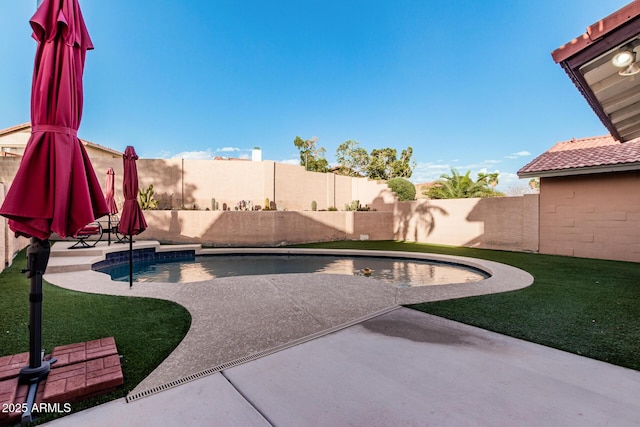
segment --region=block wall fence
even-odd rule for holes
[[[541,179],[540,204],[540,253],[640,262],[640,171],[606,173],[595,175],[584,175]]]
[[[140,189],[153,184],[156,198],[163,209],[173,209],[214,210],[213,198],[218,205],[218,211],[225,206],[232,211],[240,200],[264,207],[267,199],[277,210],[297,211],[310,210],[314,200],[319,211],[333,207],[343,211],[345,205],[357,199],[361,204],[381,209],[388,208],[395,197],[384,182],[341,176],[329,173],[308,172],[301,166],[265,161],[193,160],[183,159],[141,159],[137,161]],[[96,159],[91,160],[101,182],[105,180],[107,168],[112,167],[116,174],[116,201],[122,204],[122,177],[123,167],[121,159]]]
[[[304,171],[304,167],[267,161],[261,162],[166,159],[142,159],[137,162],[141,189],[152,183],[163,210],[144,211],[149,227],[139,238],[171,243],[200,243],[207,246],[266,246],[349,239],[394,240],[517,251],[524,251],[640,262],[640,179],[637,172],[615,173],[541,179],[541,195],[482,199],[424,200],[400,203],[384,182]],[[100,182],[104,184],[108,166],[116,170],[116,201],[122,206],[122,159],[96,159],[92,161]],[[16,252],[28,244],[27,238],[15,239],[3,217],[0,223],[4,265],[8,264]],[[21,159],[7,157],[0,159],[0,176],[3,186],[0,196],[4,197]],[[277,207],[274,211],[233,211],[234,207],[241,199],[263,207],[267,199]],[[372,208],[369,212],[343,211],[354,199]],[[212,199],[217,202],[219,210],[213,210]],[[310,210],[314,200],[319,211]],[[325,211],[334,205],[339,211]],[[222,212],[223,204],[232,210]]]
[[[487,199],[423,200],[408,202],[393,202],[383,210],[365,212],[359,211],[256,211],[252,212],[232,211],[154,210],[144,211],[149,227],[143,234],[144,238],[170,243],[198,243],[208,246],[272,246],[325,241],[348,240],[392,240],[532,252],[538,251],[537,225],[538,195],[526,195],[518,197]]]

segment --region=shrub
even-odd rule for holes
[[[317,211],[317,203],[315,200],[311,202],[311,210],[313,211]]]
[[[387,182],[388,187],[397,195],[400,201],[408,201],[415,200],[416,191],[415,187],[411,182],[404,178],[398,177],[392,179]]]

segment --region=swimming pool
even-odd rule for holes
[[[481,281],[489,277],[486,273],[472,267],[429,260],[361,256],[268,254],[245,254],[241,255],[206,255],[172,262],[140,261],[134,264],[134,282],[156,282],[173,283],[202,281],[222,277],[275,274],[304,273],[316,273],[369,276],[387,283],[402,287],[428,286]],[[127,263],[99,268],[96,270],[110,275],[113,281],[129,281],[129,268]]]

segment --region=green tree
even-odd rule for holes
[[[407,147],[407,149],[402,151],[400,158],[393,163],[393,177],[398,177],[411,178],[412,172],[416,165],[411,159],[413,152],[412,147]]]
[[[397,157],[397,150],[392,148],[373,149],[369,155],[365,149],[358,147],[358,142],[353,140],[349,140],[340,145],[336,151],[336,158],[340,166],[338,172],[340,175],[355,176],[365,176],[372,179],[388,180],[397,177],[402,177],[407,178],[411,177],[415,162],[411,160],[413,149],[409,147],[401,152],[400,158]]]
[[[359,143],[354,140],[348,140],[339,146],[336,151],[336,159],[340,166],[339,167],[338,174],[347,176],[358,177],[365,176],[367,167],[369,163],[369,156],[367,152],[364,148],[358,147]]]
[[[409,178],[412,174],[413,163],[411,162],[412,148],[408,147],[407,149],[402,151],[400,159],[397,158],[397,150],[390,148],[376,149],[372,150],[369,159],[369,164],[366,169],[366,175],[372,179],[377,179],[388,180],[395,177],[400,177]]]
[[[400,201],[408,201],[415,200],[416,190],[415,186],[411,182],[404,178],[400,177],[390,179],[387,183],[388,187],[397,195]]]
[[[478,178],[475,182],[470,176],[471,170],[467,171],[465,175],[460,175],[455,168],[451,168],[451,175],[442,174],[440,180],[436,181],[435,185],[424,193],[431,199],[471,198],[478,197],[489,197],[503,195],[494,191],[490,186],[488,178],[482,174],[478,174]],[[494,181],[497,181],[497,174]]]
[[[492,190],[494,190],[496,185],[499,183],[499,174],[498,172],[490,173],[484,173],[480,172],[482,173],[478,173],[478,181],[482,181],[484,182],[491,187]]]
[[[393,173],[392,163],[396,160],[397,150],[390,148],[385,148],[381,149],[375,149],[371,151],[369,166],[367,166],[367,176],[372,179],[378,179],[387,180],[391,178]]]
[[[540,182],[539,178],[531,178],[528,183],[530,188],[533,190],[535,190],[539,191],[540,187]]]
[[[327,172],[328,170],[328,162],[324,156],[326,151],[325,149],[316,145],[318,137],[313,137],[310,139],[304,140],[298,136],[295,137],[294,144],[300,153],[300,165],[304,166],[306,171]]]

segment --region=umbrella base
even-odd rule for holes
[[[26,366],[21,369],[19,378],[21,383],[29,383],[36,382],[46,377],[50,371],[50,361],[42,361],[40,366],[33,368],[30,366]]]
[[[32,410],[36,402],[36,395],[39,384],[47,377],[50,371],[50,365],[58,360],[54,358],[49,361],[42,360],[40,366],[35,368],[28,366],[23,367],[20,372],[19,379],[20,382],[30,384],[25,405],[26,405],[21,418],[22,423],[34,422]]]

